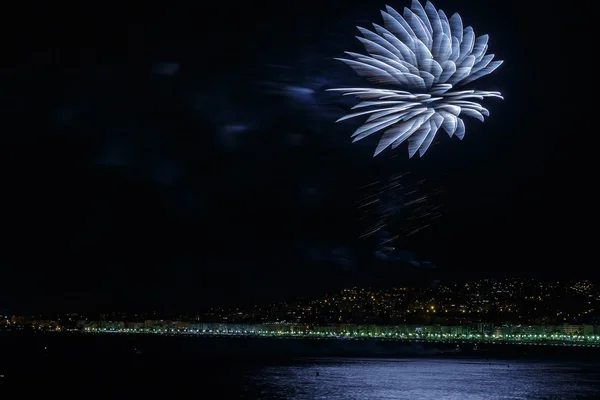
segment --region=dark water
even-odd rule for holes
[[[440,355],[438,351],[451,349],[455,346],[343,341],[260,339],[55,335],[11,335],[0,336],[0,393],[13,393],[30,396],[49,395],[67,398],[119,399],[123,398],[168,399],[181,398],[298,400],[325,399],[373,400],[380,399],[533,399],[600,399],[600,358],[586,349],[568,349],[549,353],[547,349],[529,349],[528,354],[523,354],[523,347],[506,347],[462,355]]]

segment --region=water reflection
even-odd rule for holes
[[[524,399],[528,400],[545,399],[591,399],[600,397],[600,370],[597,365],[584,368],[581,364],[502,361],[494,360],[360,360],[321,359],[303,361],[293,365],[265,367],[246,376],[245,399],[283,400],[336,399],[355,400],[404,399],[448,399],[475,400]]]

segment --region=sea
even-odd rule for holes
[[[125,399],[214,399],[314,400],[453,399],[459,400],[542,399],[570,400],[575,399],[600,399],[600,354],[596,348],[550,348],[546,346],[480,346],[448,344],[381,342],[374,341],[253,338],[110,335],[2,333],[0,337],[0,398]]]

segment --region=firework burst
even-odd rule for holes
[[[351,59],[336,58],[352,67],[356,73],[381,88],[338,88],[329,90],[355,96],[363,101],[352,108],[362,110],[342,117],[337,122],[360,116],[369,116],[364,125],[358,128],[352,136],[354,142],[381,131],[383,134],[375,151],[374,157],[390,146],[394,149],[408,139],[409,158],[418,153],[421,157],[428,150],[440,126],[451,136],[464,137],[465,127],[462,116],[474,117],[482,121],[490,112],[475,101],[490,97],[503,98],[499,92],[474,90],[456,90],[462,86],[491,73],[501,65],[503,61],[493,61],[494,54],[486,55],[488,47],[488,34],[477,37],[470,26],[463,28],[462,18],[456,13],[449,19],[442,10],[438,10],[428,1],[424,8],[418,1],[413,0],[411,9],[405,8],[402,16],[388,5],[382,13],[384,26],[373,24],[374,32],[358,27],[364,37],[357,37],[369,55],[346,52]]]

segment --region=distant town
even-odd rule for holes
[[[170,315],[160,315],[154,312],[148,313],[69,314],[50,316],[3,315],[0,319],[0,331],[40,331],[88,333],[186,335],[235,335],[327,338],[374,338],[394,340],[463,340],[513,342],[532,342],[548,344],[568,344],[600,346],[600,291],[598,286],[589,281],[546,281],[531,279],[516,279],[496,280],[486,279],[449,285],[436,285],[426,288],[412,288],[404,287],[385,290],[350,288],[316,299],[301,299],[262,306],[256,305],[245,308],[216,308],[194,313]]]

